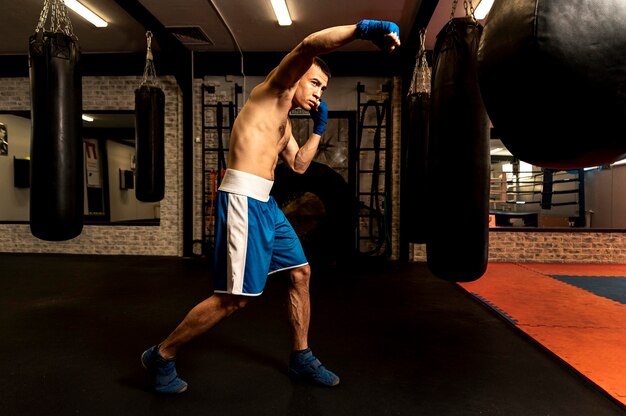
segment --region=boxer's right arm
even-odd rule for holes
[[[359,38],[371,41],[382,49],[390,52],[400,45],[399,34],[399,28],[395,23],[375,20],[362,20],[358,24],[332,27],[314,33],[308,36],[299,44],[283,59],[279,65],[268,77],[269,84],[280,90],[285,90],[295,85],[301,77],[312,65],[314,57],[330,52]]]

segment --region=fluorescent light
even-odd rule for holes
[[[82,17],[97,27],[105,27],[109,24],[104,20],[82,4],[75,0],[64,0],[65,5],[74,11]]]
[[[611,164],[611,166],[615,166],[622,165],[626,164],[626,159],[623,159],[619,160]]]
[[[493,4],[494,0],[481,0],[476,9],[474,14],[476,19],[480,20],[485,18],[488,14]]]
[[[90,116],[83,114],[82,116],[82,120],[89,122],[93,122],[94,120],[94,118]]]
[[[288,26],[292,24],[292,22],[285,0],[270,0],[279,25],[282,26]]]

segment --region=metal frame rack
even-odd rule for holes
[[[362,98],[365,93],[365,86],[359,82],[357,86],[357,113],[358,120],[357,141],[354,151],[351,156],[352,166],[351,183],[354,183],[354,191],[358,199],[359,206],[357,216],[356,239],[357,253],[371,255],[388,255],[391,249],[390,243],[391,203],[390,199],[391,183],[392,140],[391,131],[391,94],[392,88],[391,83],[384,84],[378,99]],[[381,175],[383,180],[381,185]]]
[[[214,221],[215,214],[214,197],[221,182],[222,176],[227,167],[226,164],[230,134],[233,124],[238,112],[238,97],[242,90],[241,86],[235,84],[233,101],[218,101],[208,98],[215,95],[215,87],[202,85],[202,241],[202,251],[204,255],[211,251],[207,248],[212,247],[214,239]]]

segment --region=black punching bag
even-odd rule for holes
[[[408,240],[413,243],[426,243],[426,226],[428,222],[426,205],[424,199],[427,187],[427,158],[430,100],[430,92],[421,91],[409,94],[407,98],[408,116],[408,137],[406,145],[405,165],[406,179],[404,190],[407,194],[405,207],[408,211],[405,217]]]
[[[136,197],[139,201],[148,202],[156,202],[162,200],[164,196],[165,185],[164,136],[164,118],[165,96],[163,91],[155,86],[141,85],[135,92],[135,116],[136,146]]]
[[[470,17],[452,19],[438,34],[433,56],[430,127],[428,149],[428,204],[429,222],[427,238],[427,261],[429,269],[438,277],[452,281],[472,281],[482,276],[486,269],[488,257],[489,163],[489,122],[479,91],[476,69],[476,58],[482,26]]]
[[[39,239],[54,241],[67,240],[80,235],[83,226],[84,192],[83,142],[81,133],[82,93],[82,82],[79,67],[80,53],[78,44],[73,38],[63,33],[54,33],[40,31],[29,38],[29,68],[31,99],[31,177],[30,200],[30,226],[32,234]]]
[[[607,164],[626,156],[626,0],[496,0],[490,12],[479,51],[479,79],[482,95],[491,120],[506,147],[518,158],[534,165],[550,168],[571,169]]]

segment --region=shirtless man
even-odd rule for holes
[[[181,393],[187,389],[187,383],[177,376],[174,360],[180,348],[247,304],[249,296],[257,296],[262,293],[268,274],[286,270],[290,273],[289,301],[288,305],[293,347],[288,368],[289,375],[327,386],[336,386],[340,379],[320,363],[308,346],[308,332],[310,317],[309,282],[311,271],[297,236],[269,193],[273,184],[274,172],[279,156],[288,167],[299,174],[305,171],[315,155],[327,121],[327,108],[321,97],[327,86],[330,75],[326,64],[316,56],[331,51],[359,38],[370,40],[385,51],[392,51],[400,45],[399,30],[395,23],[371,20],[364,20],[355,25],[333,27],[311,34],[295,47],[267,77],[263,82],[254,88],[234,124],[230,141],[228,166],[217,196],[217,204],[214,295],[195,306],[173,332],[162,342],[145,351],[142,356],[142,363],[148,370],[156,391],[162,393]],[[314,124],[313,132],[301,148],[293,136],[288,113],[298,107],[310,111]]]

